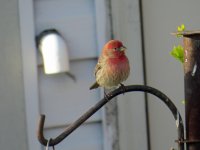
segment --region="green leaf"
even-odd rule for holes
[[[173,57],[182,63],[184,62],[184,48],[180,45],[176,46],[175,45],[170,53]]]
[[[186,25],[182,24],[181,25],[177,27],[177,31],[180,32],[186,31],[185,30],[185,26]],[[182,35],[178,34],[177,35],[178,38],[182,37]]]
[[[178,32],[181,32],[185,30],[185,26],[186,25],[182,24],[181,25],[177,27]]]

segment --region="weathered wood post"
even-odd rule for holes
[[[200,150],[200,31],[183,31],[185,32],[181,33],[183,35],[184,55],[184,70],[185,90],[185,102],[186,130],[186,144],[187,150]]]

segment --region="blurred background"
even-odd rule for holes
[[[60,134],[66,126],[76,120],[78,117],[102,98],[102,89],[90,91],[89,87],[95,79],[93,73],[98,57],[104,44],[110,39],[117,39],[123,41],[124,45],[128,48],[127,53],[131,66],[131,73],[129,78],[125,83],[126,85],[137,84],[146,84],[156,88],[168,95],[175,104],[184,118],[184,92],[183,65],[171,57],[169,53],[174,45],[182,44],[181,40],[169,34],[176,30],[177,26],[185,24],[187,30],[193,30],[200,29],[199,7],[200,1],[176,0],[69,0],[1,0],[0,3],[0,78],[0,144],[2,149],[7,150],[17,149],[24,150],[40,150],[45,148],[38,142],[36,133],[39,114],[46,114],[45,131],[45,137],[49,138],[53,138]],[[140,150],[154,150],[169,149],[178,146],[174,142],[177,138],[176,125],[172,115],[165,105],[152,95],[145,97],[144,93],[130,93],[116,97],[118,101],[113,101],[99,111],[66,139],[54,148],[56,149],[77,150]],[[65,41],[69,56],[68,59],[70,71],[75,77],[77,81],[73,81],[69,76],[62,72],[54,74],[45,74],[42,56],[36,44],[35,37],[43,31],[52,28],[57,29]]]

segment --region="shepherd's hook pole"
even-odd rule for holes
[[[51,138],[50,143],[49,141],[49,146],[54,146],[58,144],[63,140],[71,133],[83,123],[97,111],[108,102],[113,98],[121,94],[123,94],[129,92],[135,92],[137,91],[149,93],[156,96],[157,97],[163,102],[165,103],[172,113],[176,123],[178,134],[178,150],[184,150],[184,143],[179,141],[184,141],[184,127],[181,115],[180,114],[176,107],[170,99],[164,94],[160,91],[154,88],[148,86],[140,85],[130,85],[128,86],[120,87],[117,89],[107,94],[106,98],[104,98],[97,103],[97,104],[92,107],[85,113],[73,123],[66,127],[65,131],[55,138]],[[48,139],[45,138],[43,132],[44,129],[45,115],[41,115],[40,117],[38,129],[38,139],[42,145],[46,146],[47,145]]]

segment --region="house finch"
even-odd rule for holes
[[[110,40],[103,48],[101,55],[98,60],[98,62],[95,68],[95,72],[96,82],[90,87],[90,91],[92,89],[98,88],[99,86],[109,89],[116,86],[120,84],[128,78],[130,71],[129,63],[128,59],[125,54],[126,47],[124,46],[123,45],[121,41],[115,40]]]

